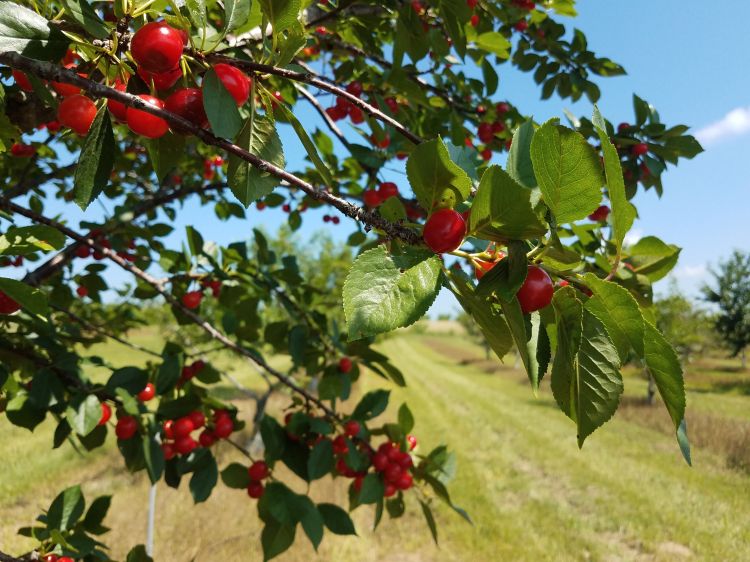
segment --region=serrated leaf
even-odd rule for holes
[[[45,251],[58,250],[62,248],[65,243],[65,236],[57,230],[51,227],[44,225],[35,225],[22,227],[18,227],[11,225],[3,235],[0,235],[0,254],[15,255],[26,255],[38,252],[40,250]]]
[[[295,27],[298,23],[298,19],[302,8],[300,0],[259,0],[261,9],[271,25],[275,36],[288,29]]]
[[[25,56],[39,60],[58,62],[64,56],[68,48],[69,40],[56,28],[51,25],[44,17],[14,1],[0,1],[0,52],[15,51]]]
[[[143,445],[143,454],[147,473],[152,484],[156,484],[163,474],[165,466],[165,458],[160,444],[153,435],[146,435],[142,441]]]
[[[524,239],[540,237],[546,233],[547,228],[534,212],[531,202],[531,190],[520,185],[498,166],[492,165],[484,173],[471,208],[470,219],[470,231],[476,237],[487,240],[504,242],[508,239]]]
[[[271,193],[279,183],[278,178],[268,172],[263,172],[237,156],[230,154],[229,158],[227,178],[233,193],[246,208],[254,201]],[[285,161],[282,145],[273,121],[269,118],[256,115],[253,119],[249,119],[245,124],[237,140],[237,144],[248,151],[281,168],[285,167]]]
[[[99,109],[88,133],[84,141],[74,175],[74,185],[75,201],[84,211],[93,200],[97,198],[110,181],[110,175],[114,166],[116,146],[109,113],[106,105]]]
[[[85,501],[80,486],[76,485],[65,490],[56,497],[51,504],[48,510],[46,524],[49,530],[55,529],[63,532],[72,529],[73,527],[83,514],[85,509]]]
[[[485,32],[478,35],[475,41],[477,47],[483,50],[494,54],[501,59],[505,59],[509,58],[510,54],[511,43],[502,33],[494,31],[489,32]]]
[[[516,129],[512,141],[506,165],[507,173],[519,183],[528,188],[533,188],[537,186],[537,182],[534,172],[533,164],[531,158],[531,144],[534,133],[534,127],[533,120],[529,119]]]
[[[340,535],[355,535],[357,534],[353,523],[348,513],[338,506],[334,504],[322,503],[316,506],[323,519],[325,525],[332,533]]]
[[[641,239],[627,250],[635,267],[634,272],[645,275],[650,281],[655,282],[665,277],[674,267],[678,260],[681,249],[675,245],[667,244],[655,236],[648,236]]]
[[[324,523],[323,518],[316,506],[308,496],[304,495],[297,495],[295,499],[295,511],[298,519],[305,533],[316,551],[323,537],[324,531]]]
[[[225,10],[225,33],[229,33],[243,26],[249,18],[251,10],[251,0],[225,0],[224,6]]]
[[[535,176],[541,190],[544,201],[561,224],[579,220],[589,215],[600,205],[603,180],[599,157],[582,135],[566,127],[558,125],[557,120],[550,120],[535,132],[531,145],[531,155]]]
[[[16,280],[4,278],[0,278],[0,290],[19,304],[30,313],[40,316],[46,316],[49,312],[46,294],[38,289]]]
[[[465,171],[451,160],[449,152],[442,139],[438,138],[419,144],[412,152],[407,163],[407,175],[411,186],[421,206],[430,212],[438,207],[453,207],[468,198],[472,187],[471,180]]]
[[[206,11],[206,4],[205,0],[186,0],[185,5],[188,11],[188,14],[193,25],[199,30],[203,30],[206,26],[207,22]],[[230,6],[234,5],[234,0],[226,0],[225,3],[226,22],[228,27],[230,21]]]
[[[219,79],[214,70],[210,69],[204,76],[202,85],[204,106],[211,128],[215,135],[232,140],[244,125],[235,100]]]
[[[197,504],[207,500],[218,481],[219,476],[217,463],[210,451],[205,450],[204,456],[198,462],[189,483],[189,488],[194,501]]]
[[[390,222],[396,222],[400,220],[406,220],[407,216],[404,205],[398,197],[389,197],[378,209],[379,214],[385,219]]]
[[[376,417],[385,411],[387,407],[390,395],[390,391],[380,390],[371,391],[365,394],[355,408],[351,415],[351,418],[362,421],[367,421]]]
[[[660,394],[677,430],[684,419],[686,403],[684,384],[681,364],[673,348],[659,331],[650,323],[646,320],[644,333],[645,351],[644,360],[649,371],[653,377]]]
[[[159,182],[160,182],[173,170],[178,167],[182,159],[185,155],[185,145],[186,141],[184,136],[169,132],[159,138],[147,140],[146,145],[153,168]]]
[[[442,277],[440,259],[431,252],[421,249],[410,249],[402,256],[388,254],[385,246],[381,245],[360,255],[355,261],[345,281],[343,292],[344,307],[350,340],[357,340],[411,325],[422,317],[433,303],[440,289]]]
[[[63,4],[71,18],[81,25],[89,34],[98,39],[104,39],[108,37],[110,32],[108,28],[98,15],[94,9],[88,2],[88,0],[63,0]]]
[[[310,160],[320,174],[323,180],[327,186],[334,186],[334,181],[332,175],[328,167],[319,156],[317,149],[307,133],[304,127],[291,111],[284,103],[277,104],[277,110],[281,112],[287,121],[291,124],[307,153]]]
[[[476,292],[477,296],[484,297],[496,294],[505,302],[509,302],[513,300],[526,279],[528,274],[527,247],[525,243],[515,240],[508,242],[508,255],[495,264],[490,270],[486,272],[477,285]]]

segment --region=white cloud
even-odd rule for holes
[[[696,132],[696,138],[704,145],[712,144],[723,140],[728,137],[735,136],[750,132],[750,106],[736,108],[732,110],[721,119],[704,127]]]
[[[624,242],[625,246],[630,246],[636,244],[643,236],[642,230],[636,228],[631,230],[625,235]]]

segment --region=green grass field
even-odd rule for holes
[[[303,535],[281,561],[482,561],[599,560],[603,561],[750,560],[750,478],[746,470],[731,467],[736,448],[747,449],[750,439],[743,440],[750,418],[743,374],[727,374],[725,362],[699,363],[688,368],[689,422],[697,430],[693,469],[684,464],[659,406],[647,407],[639,402],[646,385],[634,372],[627,376],[623,412],[588,439],[582,451],[577,448],[574,425],[557,410],[546,385],[535,399],[521,373],[513,368],[512,358],[504,365],[484,360],[481,348],[447,335],[407,332],[384,341],[380,346],[405,373],[409,387],[392,391],[390,415],[406,400],[417,418],[416,433],[424,451],[445,442],[458,454],[458,474],[451,488],[454,501],[472,514],[473,527],[448,510],[437,507],[440,547],[433,544],[415,498],[407,498],[407,515],[399,521],[384,521],[373,534],[371,507],[354,512],[360,538],[343,538],[327,535],[317,556]],[[107,492],[116,495],[106,523],[113,529],[106,537],[115,559],[121,559],[129,546],[145,540],[147,487],[146,476],[126,474],[113,445],[83,459],[66,446],[50,453],[52,423],[32,435],[5,422],[0,428],[0,550],[21,553],[32,544],[14,534],[48,504],[57,490],[81,481],[88,499]],[[159,486],[157,508],[156,561],[260,561],[258,523],[253,502],[242,493],[219,486],[205,506],[193,506],[188,492]],[[346,501],[346,483],[327,479],[313,485],[314,498]],[[134,360],[133,352],[115,344],[96,348],[114,363]],[[257,384],[249,367],[222,356],[223,365],[248,385]],[[219,449],[220,464],[240,459],[231,448]],[[361,392],[380,382],[372,377],[365,377]],[[252,402],[240,402],[248,417],[252,414]],[[149,346],[154,334],[144,334],[139,343]]]

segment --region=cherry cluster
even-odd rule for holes
[[[0,314],[12,314],[18,311],[21,307],[19,303],[18,303],[4,292],[0,290]]]
[[[199,447],[209,448],[219,440],[228,438],[234,432],[234,420],[229,412],[225,410],[214,410],[212,420],[207,426],[207,421],[203,412],[196,410],[176,420],[166,420],[162,426],[162,449],[166,460],[170,460],[177,455],[187,455]],[[203,428],[197,441],[190,434]]]
[[[263,461],[254,461],[248,468],[248,473],[250,480],[247,489],[248,496],[254,499],[260,498],[263,494],[265,489],[262,481],[266,479],[270,476],[270,471],[268,465]]]
[[[199,359],[192,363],[193,364],[183,366],[181,373],[180,379],[178,383],[178,387],[182,385],[193,378],[204,369],[206,365],[205,361]]]
[[[74,562],[74,559],[66,556],[59,557],[59,556],[53,553],[51,553],[43,556],[41,560],[44,562]]]
[[[22,158],[29,158],[35,155],[37,151],[37,149],[34,145],[30,145],[21,143],[15,143],[11,145],[10,154],[15,157]]]
[[[181,298],[181,301],[184,306],[189,309],[195,309],[199,307],[203,299],[205,290],[210,289],[212,296],[218,298],[220,294],[222,285],[220,280],[203,279],[200,282],[201,289],[189,291],[183,294]]]
[[[477,132],[477,137],[484,146],[484,149],[480,153],[483,160],[488,161],[491,159],[493,151],[510,150],[511,138],[501,138],[501,134],[506,132],[505,116],[510,110],[510,105],[505,102],[496,103],[495,110],[495,119],[481,122],[478,127]],[[481,115],[485,116],[487,112],[485,106],[480,106],[477,110]]]
[[[12,259],[6,256],[2,256],[4,257],[0,257],[0,267],[6,267],[10,266],[17,267],[22,267],[24,262],[23,256],[17,256]]]

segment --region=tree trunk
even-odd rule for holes
[[[743,371],[746,370],[746,351],[744,347],[741,352],[741,367]]]
[[[647,399],[647,403],[652,406],[654,403],[656,391],[656,387],[654,379],[650,372],[648,372],[648,376]]]

